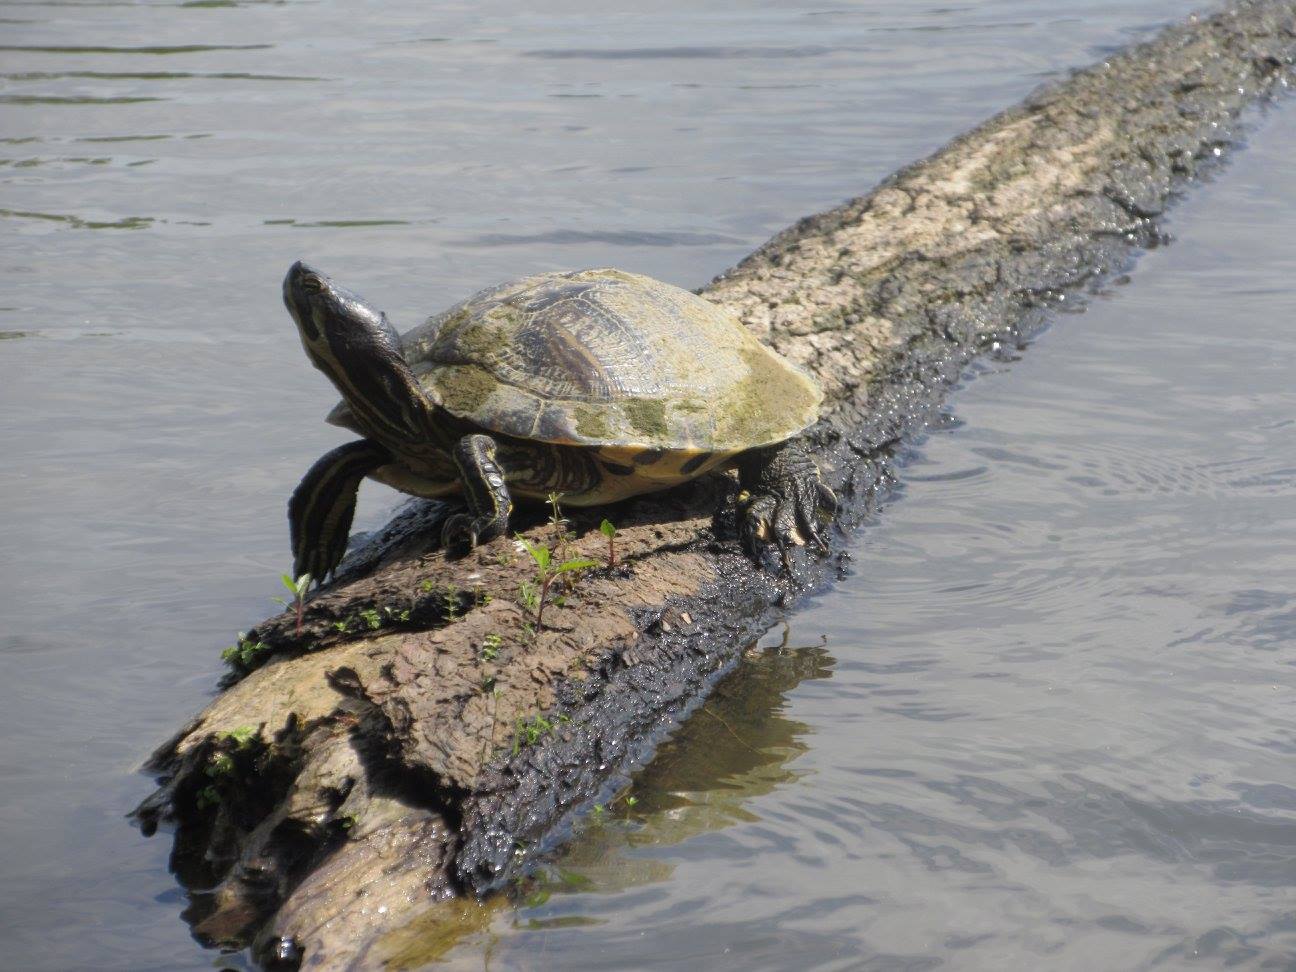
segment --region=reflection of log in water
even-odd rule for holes
[[[669,880],[675,868],[668,862],[633,852],[644,847],[677,846],[699,835],[756,819],[747,806],[753,799],[799,777],[791,762],[808,748],[809,726],[782,716],[788,693],[805,680],[829,678],[835,661],[823,647],[782,648],[749,651],[739,667],[719,682],[709,697],[655,753],[651,763],[635,776],[633,787],[619,793],[599,812],[591,813],[580,827],[579,836],[521,886],[522,899],[529,907],[519,928],[500,949],[526,955],[531,945],[526,932],[571,926],[587,919],[563,914],[563,899],[574,894],[610,894]],[[402,927],[391,930],[363,956],[366,963],[421,968],[474,937],[481,937],[484,951],[494,953],[488,928],[500,908],[458,900],[433,904]]]
[[[617,508],[619,570],[591,572],[530,639],[516,590],[531,574],[502,540],[452,563],[428,546],[443,508],[424,505],[399,518],[335,585],[310,601],[303,637],[284,616],[252,631],[246,653],[252,670],[160,751],[153,762],[165,783],[138,811],[145,828],[176,820],[176,871],[195,892],[191,918],[200,937],[232,944],[260,937],[261,951],[318,968],[342,966],[436,896],[496,886],[552,851],[574,811],[589,805],[627,763],[643,757],[798,589],[759,572],[737,552],[731,514],[732,482],[721,476]],[[1296,24],[1290,0],[1251,0],[1213,18],[1191,21],[1028,99],[861,198],[790,228],[704,291],[785,354],[815,369],[830,394],[831,414],[810,436],[827,479],[845,500],[844,527],[857,525],[886,477],[889,443],[921,423],[971,356],[1038,327],[1050,306],[1073,297],[1159,237],[1157,219],[1176,191],[1231,146],[1230,128],[1244,106],[1290,76]],[[578,520],[570,554],[600,558],[605,547],[595,520]],[[806,582],[824,582],[826,563],[801,562]],[[533,524],[528,535],[544,543],[548,528]]]
[[[806,750],[809,727],[782,715],[787,694],[804,680],[829,678],[835,661],[823,647],[808,647],[754,653],[717,685],[710,696],[656,752],[652,761],[636,778],[633,791],[637,801],[632,808],[616,804],[617,817],[635,824],[604,844],[609,847],[679,844],[702,832],[718,830],[736,822],[754,820],[744,804],[799,776],[789,763]],[[565,851],[558,863],[561,867],[596,866],[607,872],[609,853],[592,856],[584,840]]]

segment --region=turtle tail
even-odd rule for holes
[[[307,576],[320,585],[335,569],[345,553],[361,480],[379,467],[392,461],[390,452],[368,439],[348,443],[327,453],[313,464],[292,494],[288,509],[291,543],[294,560],[293,578]]]

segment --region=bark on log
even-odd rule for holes
[[[145,830],[175,822],[174,869],[192,894],[188,917],[201,940],[228,945],[255,941],[261,962],[324,969],[376,963],[397,933],[439,899],[497,888],[567,836],[579,810],[606,796],[796,597],[844,568],[844,545],[890,478],[889,449],[903,434],[919,429],[973,355],[1020,342],[1057,307],[1074,305],[1094,282],[1124,268],[1139,249],[1160,241],[1159,217],[1183,186],[1232,147],[1239,112],[1289,80],[1296,46],[1296,3],[1250,0],[1214,16],[1192,19],[1037,94],[840,208],[800,221],[699,292],[736,312],[760,338],[820,376],[831,408],[809,437],[827,480],[844,502],[831,558],[797,557],[796,579],[776,578],[741,556],[735,541],[732,478],[719,476],[596,514],[574,514],[567,554],[603,560],[608,543],[596,528],[604,513],[618,525],[617,566],[582,575],[533,637],[518,589],[535,574],[528,558],[502,539],[451,562],[433,547],[445,506],[414,504],[349,560],[339,580],[309,600],[300,637],[289,614],[268,620],[246,637],[246,673],[158,752],[149,765],[162,784],[136,812]],[[542,511],[518,521],[533,542],[554,544]]]

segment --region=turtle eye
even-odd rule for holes
[[[316,274],[305,274],[301,280],[301,285],[306,292],[315,293],[320,293],[324,288],[323,282]]]

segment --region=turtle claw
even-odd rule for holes
[[[468,513],[459,513],[451,516],[445,521],[441,536],[441,546],[450,555],[465,555],[481,543],[492,539],[501,532],[495,518],[488,516],[474,516]]]
[[[318,588],[324,585],[342,558],[342,552],[336,553],[316,548],[304,553],[303,557],[295,560],[293,572],[295,578],[309,576],[311,586]]]
[[[795,547],[812,546],[822,554],[829,551],[823,527],[838,510],[838,502],[833,491],[820,480],[819,470],[803,447],[791,443],[762,457],[763,461],[744,471],[744,477],[753,479],[752,487],[739,499],[739,535],[744,548],[758,563],[762,563],[770,545],[777,549],[782,570],[790,575],[794,573],[792,551]]]
[[[441,547],[449,553],[467,553],[477,546],[479,539],[478,519],[469,514],[459,513],[451,516],[445,521],[441,536]]]

